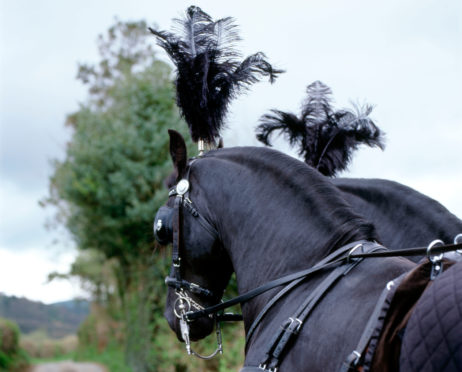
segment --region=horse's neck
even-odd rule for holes
[[[455,235],[462,231],[462,221],[452,214],[446,208],[436,201],[410,188],[392,181],[373,179],[334,179],[334,183],[343,193],[346,200],[361,214],[375,224],[381,241],[384,245],[395,249],[429,244],[434,239],[442,239],[447,243],[451,242]]]
[[[308,265],[321,258],[326,253],[321,250],[329,240],[328,229],[317,227],[316,217],[304,206],[306,202],[298,195],[290,190],[291,186],[287,185],[277,179],[277,175],[272,176],[264,172],[253,178],[251,170],[241,169],[231,173],[240,175],[227,180],[221,185],[221,195],[217,195],[214,204],[217,209],[215,216],[222,241],[230,256],[236,273],[241,291],[245,291],[269,280]],[[317,210],[317,205],[312,208]]]
[[[348,210],[335,187],[314,171],[307,171],[305,165],[296,163],[294,173],[282,167],[276,168],[272,163],[266,164],[262,159],[253,159],[251,164],[242,165],[240,161],[228,161],[213,167],[215,173],[210,175],[205,190],[208,208],[219,232],[222,242],[230,257],[236,274],[239,292],[243,293],[273,279],[310,267],[327,255],[328,250],[355,240],[368,238],[367,234],[361,231],[360,220]],[[258,311],[261,306],[258,299],[252,302],[254,306],[250,312]]]

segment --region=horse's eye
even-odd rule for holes
[[[160,244],[165,245],[170,244],[173,240],[173,234],[172,221],[173,209],[169,207],[163,206],[158,211],[155,217],[154,222],[154,234],[156,239]]]

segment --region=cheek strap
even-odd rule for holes
[[[179,194],[175,196],[172,220],[173,235],[172,250],[173,275],[165,279],[165,284],[178,290],[187,290],[197,295],[207,297],[215,297],[213,292],[194,283],[182,279],[181,274],[181,258],[180,256],[181,250],[184,244],[182,230],[183,223],[182,205],[189,205],[191,209],[188,209],[194,217],[198,217],[201,225],[205,227],[203,222],[207,223],[207,231],[215,236],[216,232],[208,223],[193,207],[191,201],[184,203],[184,196]]]
[[[182,233],[181,229],[182,225],[182,210],[181,206],[183,201],[183,195],[176,195],[175,199],[173,211],[172,222],[173,235],[172,244],[172,259],[174,275],[177,281],[181,283],[181,265],[180,248],[182,245]]]

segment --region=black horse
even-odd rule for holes
[[[176,187],[170,191],[167,207],[159,211],[154,225],[159,241],[173,243],[171,276],[166,280],[169,287],[165,316],[180,339],[201,339],[213,331],[214,318],[205,316],[192,321],[191,309],[200,310],[219,302],[232,272],[236,273],[239,292],[243,293],[273,279],[311,267],[334,252],[356,249],[378,249],[377,235],[373,225],[354,211],[331,182],[309,166],[275,151],[261,148],[237,148],[212,151],[196,160],[188,161],[184,139],[177,133],[171,131],[171,154],[176,170]],[[355,347],[366,321],[386,283],[413,268],[415,264],[403,258],[391,258],[359,262],[349,256],[345,265],[339,265],[331,272],[320,272],[310,280],[302,281],[268,311],[247,343],[245,365],[256,366],[260,363],[274,371],[275,364],[289,371],[329,371],[338,369],[344,359]],[[230,101],[241,91],[266,76],[272,82],[283,71],[273,68],[262,53],[256,53],[241,61],[233,45],[239,38],[231,17],[215,21],[198,7],[189,7],[184,20],[176,20],[181,34],[151,30],[176,65],[177,102],[195,140],[199,142],[200,151],[213,144],[219,135]],[[335,274],[345,274],[349,274],[337,283],[319,304],[317,300],[308,304],[311,312],[309,319],[294,317],[283,331],[300,331],[298,338],[285,354],[282,363],[271,362],[268,366],[263,360],[268,341],[310,292],[309,299]],[[380,139],[367,117],[371,110],[368,106],[364,113],[341,112],[328,117],[335,119],[333,124],[347,128],[346,137],[338,133],[335,137],[348,139],[352,123],[364,123],[366,131],[353,136],[353,141],[380,145]],[[251,328],[251,323],[279,289],[274,288],[242,304],[246,332]],[[317,116],[325,101],[314,100],[315,110],[306,113],[306,117]],[[317,163],[327,157],[326,151],[321,149]],[[323,149],[337,148],[329,139]]]
[[[332,182],[341,192],[344,198],[358,214],[374,224],[378,234],[380,242],[391,249],[400,249],[413,247],[426,246],[435,239],[440,239],[446,243],[451,243],[456,235],[462,233],[462,221],[437,201],[411,188],[396,182],[382,179],[346,178],[333,178]],[[461,259],[462,255],[455,254],[448,254],[452,258]],[[422,257],[411,257],[413,261],[418,261]]]
[[[181,274],[184,279],[209,289],[216,296],[210,297],[191,295],[200,305],[207,306],[218,303],[233,270],[236,274],[239,292],[243,293],[265,282],[312,266],[328,254],[345,245],[359,240],[374,241],[376,237],[374,226],[353,212],[330,181],[303,163],[273,150],[262,148],[234,148],[212,151],[191,164],[187,161],[185,144],[180,135],[171,132],[171,154],[179,180],[188,175],[191,186],[189,196],[197,210],[216,230],[217,235],[210,234],[192,214],[184,212],[183,231],[184,249],[181,253]],[[415,266],[411,261],[401,258],[364,261],[337,284],[314,310],[302,328],[297,340],[282,361],[281,370],[296,371],[336,371],[346,356],[354,349],[369,316],[386,283]],[[301,284],[271,309],[261,322],[247,346],[245,365],[258,366],[272,334],[298,306],[300,301],[318,285],[324,274]],[[246,331],[261,310],[278,290],[271,290],[242,305],[242,309]],[[190,323],[190,337],[195,341],[213,332],[213,320],[206,317]],[[171,327],[181,340],[182,336],[179,321],[173,310],[177,293],[169,288],[165,315]],[[171,197],[167,205],[173,206]]]

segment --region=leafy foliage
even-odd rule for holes
[[[175,19],[177,34],[150,28],[151,32],[157,37],[158,43],[168,54],[177,67],[176,74],[177,102],[189,126],[193,141],[203,139],[212,144],[219,136],[230,102],[244,90],[267,75],[271,83],[283,70],[274,69],[268,61],[263,53],[259,52],[240,61],[241,56],[234,46],[240,39],[234,19],[229,17],[213,21],[211,17],[197,6],[192,6],[187,9],[185,19]]]
[[[327,176],[333,176],[339,171],[346,169],[351,160],[353,152],[362,144],[374,147],[384,148],[383,134],[369,117],[373,107],[369,105],[359,106],[354,106],[354,110],[334,110],[331,103],[331,89],[320,81],[316,81],[307,87],[308,98],[303,103],[300,118],[294,114],[272,109],[270,114],[263,115],[257,128],[257,139],[267,146],[271,146],[270,138],[274,131],[281,131],[287,138],[291,146],[297,146],[299,155],[303,157],[305,162]]]
[[[93,248],[102,252],[109,258],[116,257],[124,264],[153,249],[151,226],[153,213],[165,199],[166,193],[162,184],[171,167],[168,152],[167,128],[180,129],[182,125],[174,103],[170,77],[170,68],[162,62],[152,59],[151,63],[139,72],[135,67],[143,64],[135,59],[144,57],[143,63],[147,63],[148,58],[142,55],[126,56],[126,48],[121,48],[117,61],[103,58],[101,70],[85,67],[86,75],[79,74],[79,78],[90,85],[90,99],[76,112],[68,117],[67,123],[73,130],[72,138],[67,147],[65,161],[55,161],[55,171],[51,181],[49,203],[60,207],[60,216],[81,249]],[[122,27],[122,31],[126,29],[136,30],[135,35],[139,35],[139,28],[144,29],[145,23]],[[118,74],[107,75],[106,66],[118,66]],[[109,54],[112,47],[101,41],[104,46],[103,55]],[[109,40],[117,31],[110,28]],[[93,81],[87,75],[90,70]]]
[[[100,251],[93,249],[88,249],[79,252],[68,273],[51,272],[48,276],[48,281],[59,279],[70,279],[74,277],[79,279],[81,288],[86,292],[93,296],[92,300],[99,304],[107,303],[113,301],[116,295],[115,290],[117,287],[116,279],[114,273],[118,263],[115,258],[109,259]]]

